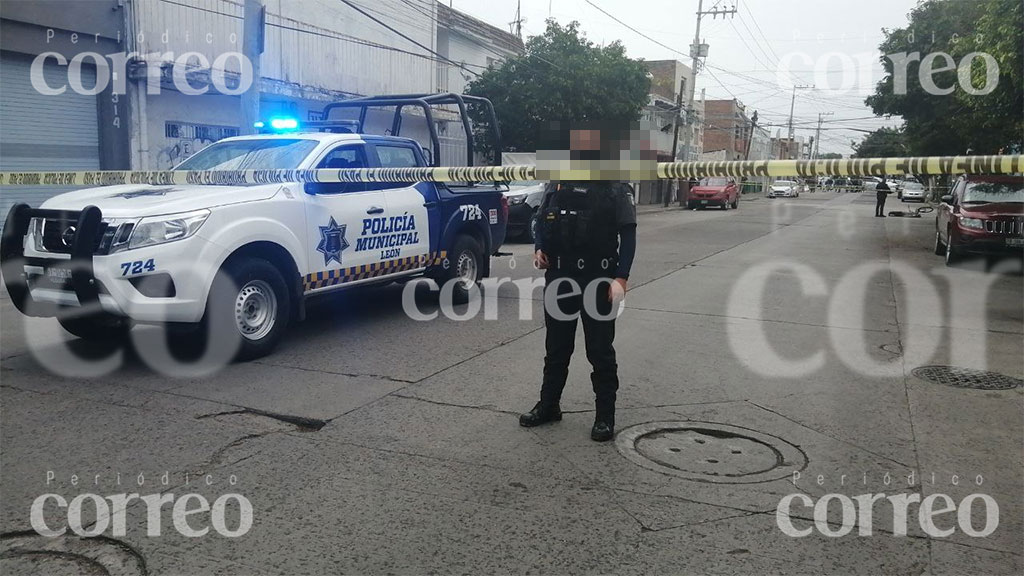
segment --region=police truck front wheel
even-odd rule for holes
[[[446,281],[453,283],[452,297],[455,303],[463,303],[468,301],[470,291],[482,277],[484,265],[483,249],[475,238],[467,235],[460,235],[456,239],[448,256],[448,268],[446,272]]]
[[[290,300],[286,283],[280,271],[268,261],[257,258],[240,258],[226,263],[214,283],[209,296],[205,322],[208,335],[216,339],[223,337],[232,339],[239,349],[234,357],[238,360],[249,360],[264,356],[272,351],[285,331],[290,319]]]

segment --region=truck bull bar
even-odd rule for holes
[[[99,296],[99,286],[94,276],[93,257],[102,222],[102,212],[97,206],[88,206],[80,211],[69,211],[46,209],[33,209],[28,204],[20,203],[12,207],[7,217],[0,242],[0,262],[6,287],[16,308],[26,316],[49,317],[59,315],[62,306],[46,302],[37,302],[32,297],[25,265],[42,267],[45,275],[50,268],[57,268],[70,271],[70,285],[81,306],[98,310]],[[29,226],[33,218],[51,219],[74,223],[73,233],[69,246],[70,259],[27,258],[23,252]]]

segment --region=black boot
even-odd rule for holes
[[[520,415],[519,422],[522,427],[535,427],[547,423],[557,421],[561,421],[562,415],[558,404],[546,404],[542,402],[538,402],[530,412]]]
[[[596,419],[591,432],[591,439],[600,442],[610,441],[614,436],[614,423],[605,419]]]

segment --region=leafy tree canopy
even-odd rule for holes
[[[908,27],[883,31],[886,39],[881,43],[882,61],[886,75],[866,102],[879,115],[899,115],[906,121],[903,130],[908,152],[914,155],[948,155],[963,154],[970,148],[974,154],[990,154],[1020,150],[1024,128],[1024,66],[1021,47],[1024,43],[1024,10],[1021,0],[922,0],[910,13]],[[932,65],[932,80],[939,89],[954,89],[948,94],[931,94],[923,84],[920,75],[923,58],[942,52],[952,57],[953,63],[940,55]],[[892,54],[907,54],[905,94],[896,93],[894,80],[902,65],[894,65]],[[986,79],[988,67],[983,56],[970,55],[988,54],[998,65],[998,77]],[[972,94],[964,85],[972,90],[990,93]],[[957,66],[964,70],[964,78],[960,77]],[[918,59],[909,56],[916,52]]]
[[[468,85],[467,93],[488,98],[494,105],[501,127],[503,148],[507,151],[535,151],[541,143],[542,136],[553,122],[570,122],[589,121],[619,123],[636,121],[648,100],[650,81],[647,70],[641,61],[628,58],[620,41],[599,47],[585,38],[576,21],[563,27],[553,20],[548,20],[545,33],[528,39],[524,55],[505,60],[500,66],[489,68]]]
[[[858,158],[901,157],[908,155],[906,136],[902,130],[893,128],[882,128],[870,133],[859,143],[851,143],[854,150],[853,157]]]

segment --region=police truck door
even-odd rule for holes
[[[431,238],[432,233],[436,235],[440,229],[438,196],[434,183],[422,182],[417,184],[403,183],[383,184],[388,208],[388,218],[382,223],[383,237],[379,241],[382,257],[385,261],[419,257],[418,262],[423,262],[432,248],[436,250],[438,238]],[[422,166],[413,144],[378,143],[373,146],[379,168],[404,168]]]
[[[317,191],[307,202],[308,245],[311,278],[307,285],[307,290],[321,289],[360,279],[368,274],[370,266],[380,263],[380,251],[368,249],[360,240],[370,222],[385,215],[387,206],[384,193],[380,190],[369,190],[365,183],[328,183],[314,185],[311,189]],[[315,166],[321,169],[363,168],[368,167],[365,144],[346,144],[330,150]]]

